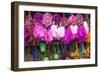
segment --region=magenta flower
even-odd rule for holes
[[[47,27],[51,25],[52,23],[52,15],[49,13],[45,13],[43,16],[43,18],[42,23]]]
[[[38,12],[34,14],[34,21],[36,22],[40,22],[41,24],[43,17],[42,13]]]
[[[42,37],[46,34],[43,32],[47,31],[42,27],[44,26],[40,26],[42,25],[38,23],[38,26],[35,22],[35,25],[33,29],[33,34],[35,38],[44,38]]]
[[[87,36],[87,33],[84,26],[82,25],[80,26],[79,26],[76,36],[77,42],[80,43],[81,43],[86,40]]]
[[[45,36],[44,34],[43,40],[47,42],[45,43],[48,43],[52,41],[53,39],[52,33],[50,29],[49,29],[45,31]]]
[[[61,40],[63,44],[68,44],[72,39],[73,41],[73,34],[69,26],[65,31],[65,36],[61,39],[63,40]]]
[[[60,24],[61,20],[61,16],[58,14],[54,14],[53,19],[53,20],[55,23],[56,24]]]

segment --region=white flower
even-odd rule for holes
[[[52,25],[51,27],[52,35],[54,38],[59,39],[63,37],[64,37],[65,34],[65,30],[64,26]]]
[[[65,28],[63,26],[59,26],[57,29],[57,32],[58,36],[62,38],[63,36],[64,38],[65,32]]]
[[[58,33],[56,31],[58,26],[57,25],[53,25],[51,26],[52,36],[55,37],[56,37],[56,33]]]
[[[88,25],[86,21],[84,21],[83,25],[85,29],[87,34],[88,34],[89,30],[89,29]]]
[[[78,26],[76,25],[70,25],[70,28],[72,32],[74,35],[77,34]]]

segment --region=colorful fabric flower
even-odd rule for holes
[[[68,19],[67,23],[68,22],[70,24],[76,24],[76,21],[77,19],[75,15],[71,15]]]
[[[79,43],[81,43],[86,40],[87,37],[87,33],[83,25],[81,25],[78,29],[76,36],[78,44]]]
[[[69,27],[65,30],[65,34],[61,41],[62,41],[63,44],[68,44],[72,39],[73,41],[73,34],[70,27]]]
[[[52,41],[53,39],[52,32],[49,28],[48,30],[46,30],[44,34],[45,34],[43,38],[44,42],[45,40],[47,44],[48,43]]]
[[[45,52],[46,48],[46,44],[42,42],[41,43],[40,41],[39,46],[41,52]]]
[[[43,17],[42,13],[38,12],[34,14],[34,21],[36,22],[40,22],[41,24]]]
[[[77,21],[76,23],[79,25],[83,24],[84,19],[82,15],[80,14],[78,14],[76,15]]]
[[[53,19],[51,14],[49,13],[45,13],[43,16],[43,21],[42,19],[43,24],[47,27],[51,25],[52,23],[52,19]]]
[[[63,26],[59,26],[57,29],[57,33],[56,37],[61,38],[65,35],[65,28]]]
[[[76,25],[71,25],[69,26],[74,36],[77,34],[78,26]]]
[[[42,26],[38,23],[40,25],[35,24],[34,28],[33,29],[33,34],[35,38],[44,38],[42,37],[46,34],[43,32],[47,31],[42,27],[44,26]]]
[[[63,26],[53,25],[51,27],[52,35],[55,39],[59,39],[63,37],[65,34],[65,28]]]
[[[56,30],[58,26],[53,24],[52,26],[51,24],[51,29],[53,37],[56,37]]]
[[[67,20],[67,19],[68,18],[64,17],[62,18],[61,19],[61,23],[63,26],[67,26],[68,25]]]
[[[89,30],[89,27],[86,21],[85,22],[84,20],[83,25],[85,29],[87,34],[88,34]]]
[[[54,14],[53,19],[53,20],[55,23],[56,24],[60,24],[61,20],[61,16],[58,14]]]

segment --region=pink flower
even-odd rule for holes
[[[75,22],[79,25],[83,24],[83,20],[84,20],[83,16],[81,14],[77,14],[76,16],[77,18],[77,22]]]
[[[43,40],[47,42],[45,43],[48,43],[52,41],[53,39],[52,33],[50,29],[45,31],[45,36],[44,34]]]
[[[43,16],[43,21],[42,19],[43,24],[47,27],[51,25],[52,23],[52,19],[53,19],[51,14],[49,13],[45,13]]]
[[[56,28],[57,30],[57,25],[52,25],[51,28],[52,33],[53,37],[56,37],[56,32],[57,34]]]
[[[64,37],[65,33],[65,28],[63,26],[59,26],[56,31],[57,31],[57,35],[59,36],[56,37],[60,38]]]
[[[67,26],[68,22],[67,24],[67,19],[68,18],[64,17],[62,19],[61,17],[61,22],[63,26]]]
[[[25,25],[30,25],[32,20],[32,16],[31,15],[27,15],[25,18]]]
[[[85,22],[84,20],[83,25],[85,29],[87,34],[88,34],[89,30],[89,27],[86,21]]]
[[[76,24],[76,21],[77,19],[75,15],[71,15],[68,19],[67,23],[68,22],[70,24]]]
[[[76,25],[70,25],[70,28],[74,36],[75,35],[77,34],[78,26]]]
[[[84,25],[81,25],[78,29],[76,36],[77,42],[80,43],[81,43],[86,40],[87,36],[87,35]]]
[[[72,41],[74,37],[73,38],[73,34],[70,27],[69,27],[65,30],[65,34],[61,41],[62,41],[63,44],[67,44],[71,41]]]
[[[51,27],[52,35],[54,38],[59,40],[60,38],[64,37],[65,33],[65,28],[62,26],[52,25]]]
[[[45,33],[44,34],[45,30],[43,27],[44,26],[38,25],[35,23],[35,25],[33,29],[33,34],[35,38],[42,38],[43,37]]]

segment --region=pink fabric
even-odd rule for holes
[[[77,18],[75,15],[71,15],[68,19],[68,23],[71,24],[76,24]]]
[[[48,43],[52,41],[53,39],[52,33],[50,29],[45,31],[45,36],[44,34],[43,40],[47,42],[45,43]]]
[[[64,37],[65,33],[65,28],[62,26],[52,25],[51,28],[52,34],[54,38],[59,40],[60,38]]]
[[[43,32],[47,31],[42,27],[44,26],[38,25],[35,24],[33,31],[33,34],[35,38],[44,38],[42,37],[46,34]]]
[[[49,13],[45,13],[43,16],[43,21],[42,19],[43,24],[47,27],[51,25],[52,23],[52,19],[53,19],[51,14]]]

